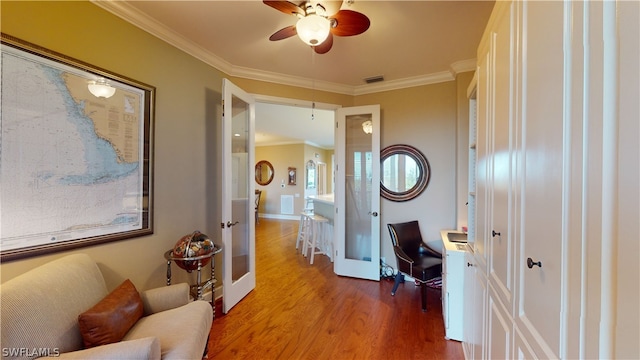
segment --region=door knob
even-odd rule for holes
[[[494,231],[496,230],[492,230],[492,237],[499,236],[501,236],[501,233],[499,232]]]
[[[226,227],[231,227],[238,224],[239,222],[240,221],[236,221],[233,223],[232,224],[229,220],[226,225],[228,226]]]
[[[542,261],[534,262],[531,257],[527,258],[527,265],[529,269],[533,268],[535,266],[542,267],[541,262]]]
[[[376,212],[369,212],[369,215],[373,215],[371,216],[376,217],[378,216],[378,213]]]

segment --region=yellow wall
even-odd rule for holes
[[[156,87],[154,189],[154,231],[153,235],[0,264],[2,282],[41,264],[73,252],[85,252],[96,260],[105,274],[108,287],[112,288],[129,277],[140,290],[164,285],[166,265],[162,255],[183,235],[197,229],[219,240],[220,215],[216,205],[219,201],[220,153],[219,149],[221,88],[223,73],[165,43],[132,25],[88,2],[43,2],[1,1],[1,27],[2,32]],[[344,106],[380,103],[382,111],[382,146],[399,143],[411,144],[423,151],[431,163],[432,179],[424,194],[417,199],[404,203],[393,203],[382,199],[382,256],[392,258],[385,223],[419,218],[426,240],[436,239],[439,228],[455,226],[455,181],[456,81],[362,96],[348,96],[232,77],[233,82],[249,93],[308,100]],[[303,159],[298,167],[298,188],[302,190]],[[181,271],[174,271],[175,282],[185,279],[187,275]],[[276,184],[282,179],[276,174]]]
[[[303,209],[305,205],[305,199],[309,192],[305,188],[305,165],[308,160],[313,160],[317,163],[319,161],[327,164],[327,170],[329,171],[331,164],[331,157],[333,151],[320,148],[302,143],[294,144],[266,146],[255,147],[255,154],[256,162],[263,160],[269,161],[274,166],[274,178],[271,184],[263,186],[256,184],[256,189],[263,190],[259,213],[262,216],[272,218],[287,218],[298,219],[300,213]],[[282,215],[280,203],[281,195],[294,195],[294,211],[292,215]],[[288,185],[287,171],[289,167],[296,167],[297,177],[296,185]],[[332,191],[330,185],[330,179],[328,180],[328,192]],[[318,154],[317,159],[314,154]],[[285,186],[281,187],[284,182]]]
[[[419,220],[423,238],[425,242],[439,241],[441,228],[455,228],[456,163],[457,83],[453,81],[399,90],[358,96],[355,105],[381,104],[381,148],[395,144],[406,144],[414,146],[426,156],[430,164],[431,176],[427,187],[421,195],[414,199],[406,202],[394,202],[381,198],[381,256],[385,257],[390,264],[396,264],[386,224],[414,220]]]
[[[222,73],[110,14],[87,2],[1,2],[1,28],[2,32],[156,87],[154,190],[154,235],[117,242],[1,264],[3,282],[33,267],[72,252],[86,252],[98,262],[106,276],[107,284],[111,289],[129,277],[139,289],[164,285],[165,265],[163,254],[183,235],[197,229],[207,234],[215,233],[215,224],[206,221],[206,216],[213,211],[202,198],[203,193],[209,198],[207,175],[216,164],[208,160],[211,149],[207,145],[214,135],[219,109]],[[178,281],[183,272],[174,271],[175,276]]]
[[[253,94],[258,94],[284,98],[305,100],[310,101],[314,101],[320,103],[332,104],[344,106],[354,106],[354,97],[352,96],[310,89],[287,86],[268,82],[258,81],[234,77],[230,77],[230,80],[247,92]]]
[[[264,186],[256,185],[256,189],[264,190],[263,191],[259,214],[280,215],[280,199],[281,195],[294,195],[301,192],[303,180],[302,166],[304,155],[304,143],[296,144],[273,146],[263,146],[255,148],[255,155],[256,161],[265,160],[269,161],[274,167],[274,180],[269,184]],[[297,178],[296,185],[288,185],[288,180],[287,173],[288,167],[295,167],[297,171]],[[293,214],[296,214],[295,207]],[[284,187],[280,186],[284,183]]]

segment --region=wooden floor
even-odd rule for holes
[[[333,272],[333,265],[325,255],[316,256],[313,266],[295,249],[298,221],[261,219],[256,231],[257,287],[225,315],[220,313],[221,306],[216,307],[217,314],[211,330],[208,355],[208,359],[463,359],[462,345],[457,341],[445,340],[439,289],[428,289],[428,310],[425,314],[420,310],[420,290],[412,283],[401,284],[395,296],[389,295],[394,282],[389,280],[374,281],[340,277]]]

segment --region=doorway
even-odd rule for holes
[[[274,179],[269,185],[257,185],[256,189],[263,190],[259,218],[265,218],[298,220],[300,211],[305,208],[307,196],[332,193],[331,179],[326,177],[330,172],[334,145],[335,111],[339,106],[327,104],[317,104],[313,110],[311,102],[262,96],[256,95],[256,133],[255,137],[256,161],[267,160],[274,166]],[[316,164],[316,176],[310,188],[307,177],[306,164],[311,160]],[[293,211],[282,212],[283,204],[293,202]],[[293,183],[289,177],[293,169],[295,179]]]

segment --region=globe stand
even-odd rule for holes
[[[173,249],[169,250],[164,253],[164,257],[167,261],[167,274],[166,272],[167,280],[166,286],[171,285],[171,262],[184,261],[193,261],[197,262],[197,266],[196,270],[197,274],[196,280],[196,284],[190,286],[190,294],[193,299],[198,300],[203,300],[203,292],[207,289],[211,289],[211,299],[210,303],[212,307],[214,319],[215,319],[215,305],[214,286],[217,281],[215,278],[215,264],[214,255],[221,252],[222,248],[214,244],[214,248],[212,252],[204,255],[193,257],[180,257],[173,255]],[[201,273],[202,267],[202,263],[204,260],[210,258],[211,268],[211,274],[209,279],[202,283],[202,277]],[[185,271],[192,272],[187,270]]]

